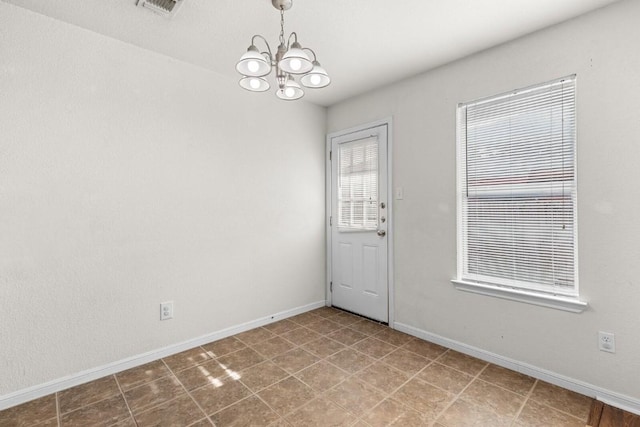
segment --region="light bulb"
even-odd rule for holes
[[[297,71],[301,69],[302,65],[302,63],[300,59],[295,58],[290,61],[290,66],[292,70]]]
[[[253,60],[252,60],[247,63],[247,67],[250,72],[254,73],[259,69],[259,65],[257,61]]]
[[[317,85],[321,82],[321,78],[319,75],[315,74],[314,74],[310,76],[310,81],[312,85]]]
[[[252,89],[257,89],[259,88],[261,84],[259,79],[253,78],[252,78],[249,83]]]
[[[289,97],[290,98],[294,96],[295,94],[295,90],[293,88],[289,87],[287,88],[286,88],[284,92],[285,96]]]

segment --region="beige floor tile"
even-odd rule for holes
[[[480,374],[479,378],[483,380],[507,389],[522,395],[527,395],[535,383],[535,379],[526,375],[502,367],[491,364]]]
[[[284,419],[282,418],[279,419],[273,423],[268,425],[268,427],[294,427]]]
[[[414,375],[431,363],[431,361],[417,354],[402,348],[399,348],[382,359],[382,361],[397,369],[402,371],[410,375]]]
[[[120,390],[113,375],[106,377],[68,389],[58,393],[59,404],[61,413],[65,413],[70,412],[79,408],[102,400],[120,394]]]
[[[119,373],[115,375],[122,390],[127,390],[136,387],[145,383],[159,379],[166,376],[170,375],[170,371],[161,360],[157,360]]]
[[[409,335],[389,328],[385,328],[385,329],[375,335],[376,338],[387,342],[393,345],[398,346],[402,346],[414,338]]]
[[[209,415],[213,414],[251,395],[251,391],[239,381],[228,378],[222,385],[216,385],[210,384],[191,392],[191,395],[204,411]]]
[[[252,346],[252,350],[253,349],[265,357],[265,358],[270,359],[286,352],[293,349],[296,346],[283,338],[277,336],[262,342],[257,345]]]
[[[450,350],[436,360],[440,363],[474,376],[478,374],[482,369],[488,365],[488,363],[476,358],[451,350]]]
[[[40,423],[33,425],[29,424],[30,426],[37,427],[59,427],[58,421],[58,417],[55,417]],[[17,426],[17,424],[8,424],[8,426]],[[125,426],[128,427],[136,427],[135,423],[131,426]],[[116,427],[120,427],[118,426],[113,426]]]
[[[167,357],[163,359],[169,368],[174,372],[192,367],[198,365],[211,359],[207,351],[200,347],[195,347],[195,348]]]
[[[110,427],[138,427],[133,417],[129,417],[129,418],[123,421],[112,424],[108,426]],[[37,427],[41,427],[39,424],[38,426],[34,426]]]
[[[270,361],[266,361],[257,365],[255,365],[245,370],[240,373],[240,380],[250,389],[255,392],[257,392],[289,376],[287,372]]]
[[[348,374],[335,366],[323,361],[321,361],[297,373],[295,376],[303,382],[319,392],[323,392],[343,381],[348,377]]]
[[[348,328],[342,328],[330,333],[326,335],[329,338],[339,342],[347,346],[350,346],[368,337],[366,335],[361,333],[355,330]]]
[[[439,363],[435,362],[428,366],[417,375],[417,378],[436,386],[444,390],[454,394],[459,394],[472,381],[474,377],[443,365]]]
[[[340,311],[334,308],[325,306],[311,311],[309,312],[313,314],[322,317],[330,317],[335,315],[335,314]]]
[[[179,381],[174,376],[170,376],[151,382],[150,382],[124,392],[125,398],[134,415],[173,399],[185,393],[185,392]]]
[[[208,419],[204,418],[194,423],[189,425],[188,427],[212,427],[213,425]]]
[[[428,421],[435,421],[437,415],[449,405],[454,400],[455,395],[442,390],[420,380],[414,378],[394,393],[391,397],[416,410],[425,416]]]
[[[272,362],[279,367],[292,374],[304,369],[317,362],[319,358],[301,348],[296,348],[272,359]]]
[[[524,396],[515,393],[499,387],[478,379],[476,379],[468,386],[460,396],[460,398],[466,401],[485,408],[499,416],[513,418],[517,413],[525,400]]]
[[[207,384],[217,384],[221,382],[228,376],[237,376],[237,373],[229,369],[224,368],[217,360],[211,360],[200,365],[196,366],[176,372],[175,375],[182,384],[187,390],[192,390],[203,386]]]
[[[410,341],[403,345],[403,348],[413,352],[422,356],[426,358],[434,360],[446,352],[447,348],[431,342],[416,338],[410,339]]]
[[[252,349],[247,347],[232,353],[220,357],[215,360],[225,368],[235,372],[239,372],[264,361],[265,358]]]
[[[301,347],[315,355],[321,358],[325,358],[338,352],[346,347],[342,344],[325,337],[320,338],[315,340],[307,343]]]
[[[258,328],[252,329],[236,335],[234,337],[241,341],[250,346],[254,346],[268,339],[273,338],[275,334],[264,328],[260,327]]]
[[[383,427],[387,426],[404,427],[420,427],[428,425],[420,413],[415,410],[410,408],[395,400],[387,398],[361,418],[368,423],[367,424],[373,427]]]
[[[393,351],[397,349],[397,347],[384,341],[379,340],[373,337],[368,337],[352,345],[353,348],[369,356],[374,358],[379,359],[385,356]]]
[[[376,360],[351,348],[347,348],[326,358],[326,360],[347,372],[353,374],[365,368],[375,362]]]
[[[342,311],[337,311],[333,316],[329,317],[330,320],[339,324],[343,326],[347,326],[353,324],[362,320],[362,317],[358,316]]]
[[[55,393],[11,408],[0,412],[0,426],[25,427],[30,426],[47,421],[52,418],[57,416],[56,401]]]
[[[281,418],[261,400],[255,396],[251,396],[211,416],[216,426],[225,427],[234,427],[267,426]]]
[[[328,334],[342,328],[342,326],[330,320],[322,318],[317,321],[307,324],[306,327],[311,330],[318,333],[323,335]]]
[[[485,407],[476,405],[462,400],[457,400],[438,418],[438,422],[449,427],[484,427],[488,426],[495,427],[509,427],[512,421],[512,417],[506,417],[500,416]]]
[[[557,386],[542,381],[538,381],[530,398],[538,402],[571,415],[585,421],[587,420],[591,405],[592,399],[588,397]]]
[[[302,345],[309,342],[317,339],[321,337],[321,335],[305,327],[301,326],[279,335],[286,339],[295,345]]]
[[[348,327],[366,335],[374,335],[388,328],[388,326],[378,323],[364,319],[362,319],[357,322],[348,325]]]
[[[307,312],[291,317],[287,319],[293,322],[303,326],[316,321],[319,320],[319,316],[316,315],[312,312]]]
[[[212,358],[216,358],[237,351],[246,347],[246,345],[241,341],[232,336],[202,346],[202,348],[206,350],[208,354]]]
[[[102,425],[107,426],[126,421],[131,419],[130,413],[121,394],[80,408],[64,414],[60,418],[60,427],[75,427],[98,426]]]
[[[292,425],[298,427],[345,427],[350,426],[356,421],[355,417],[344,409],[340,407],[333,402],[323,398],[317,398],[285,418]]]
[[[324,396],[355,415],[360,416],[366,413],[382,401],[386,395],[370,385],[362,381],[355,378],[350,378],[328,391]]]
[[[137,423],[138,427],[163,427],[186,426],[201,420],[205,415],[194,402],[191,397],[185,394],[163,404],[141,413],[135,415],[135,419]]]
[[[586,422],[556,410],[552,408],[529,399],[513,424],[514,427],[584,427]]]
[[[409,380],[410,376],[382,362],[376,362],[363,370],[356,374],[357,378],[364,381],[382,391],[386,393],[390,393],[394,391]]]
[[[304,384],[299,380],[293,377],[290,377],[280,382],[279,382],[260,392],[258,394],[264,401],[280,415],[284,416],[307,403],[317,395],[309,386]]]
[[[273,333],[278,335],[299,327],[300,325],[287,319],[286,319],[263,326],[263,327]]]

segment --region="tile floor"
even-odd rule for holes
[[[325,307],[195,348],[185,352],[79,386],[0,412],[0,427],[35,426],[41,427],[98,426],[128,427],[133,426],[353,426],[357,427],[402,426],[456,427],[461,426],[576,426],[585,427],[592,399],[393,330],[387,327],[335,309]]]

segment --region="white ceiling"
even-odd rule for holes
[[[332,84],[325,89],[306,90],[305,100],[326,106],[372,89],[416,74],[604,6],[618,0],[294,0],[294,7],[285,13],[285,32],[296,31],[302,45],[316,50],[319,60],[332,77]],[[2,0],[74,25],[203,67],[238,81],[235,63],[248,46],[252,35],[263,34],[275,49],[279,32],[279,13],[268,0],[186,0],[177,14],[169,20],[135,5],[137,0]],[[276,96],[272,93],[255,96]]]

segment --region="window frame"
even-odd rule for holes
[[[577,79],[576,74],[520,89],[463,103],[457,104],[456,131],[457,221],[457,277],[451,281],[459,290],[529,303],[574,312],[581,312],[587,307],[587,303],[579,300],[578,266],[577,191],[577,154],[576,149],[577,127],[577,105],[574,104],[573,131],[573,174],[571,195],[573,220],[573,287],[568,291],[556,292],[548,285],[537,286],[532,283],[504,284],[509,281],[503,277],[494,281],[486,280],[486,276],[479,280],[479,275],[465,274],[465,261],[467,260],[464,234],[467,230],[464,213],[464,204],[468,197],[466,193],[467,179],[467,169],[466,134],[468,130],[466,113],[469,106],[487,103],[499,103],[545,88],[550,88],[554,85],[569,80],[574,84],[574,103],[576,98],[575,93],[577,85]]]

